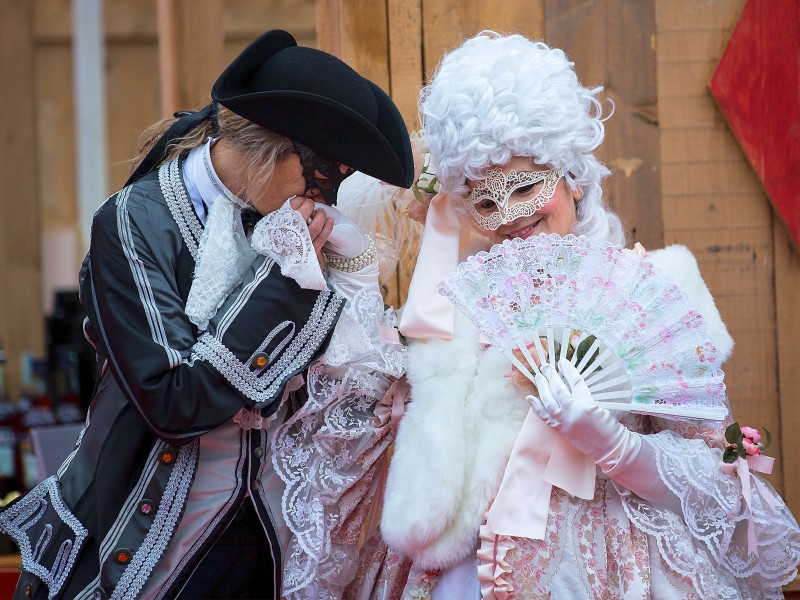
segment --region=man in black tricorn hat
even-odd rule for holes
[[[397,346],[376,334],[377,320],[363,317],[380,303],[374,245],[333,209],[340,184],[354,169],[403,188],[411,185],[413,166],[408,134],[398,111],[386,94],[329,53],[298,46],[286,31],[269,31],[253,42],[226,68],[213,87],[211,105],[153,126],[129,183],[100,207],[93,219],[90,250],[81,269],[81,298],[87,313],[86,335],[96,348],[100,375],[85,427],[72,454],[58,472],[0,513],[0,529],[14,538],[22,553],[22,573],[15,598],[224,598],[337,597],[351,572],[347,546],[365,511],[355,511],[348,469],[362,456],[317,441],[339,427],[344,441],[349,423],[367,423],[399,367]],[[347,401],[338,421],[322,423],[323,408]],[[346,520],[350,537],[332,540],[331,532]],[[346,315],[346,332],[338,333],[337,322]]]

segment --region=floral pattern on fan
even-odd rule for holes
[[[467,259],[440,283],[439,292],[449,298],[514,365],[533,379],[539,365],[567,358],[579,369],[595,398],[609,408],[677,418],[697,418],[705,420],[722,420],[727,416],[726,393],[719,357],[700,315],[683,292],[656,269],[647,259],[609,242],[597,243],[583,236],[542,234],[525,239],[507,240]],[[514,356],[514,351],[524,356],[527,366]]]

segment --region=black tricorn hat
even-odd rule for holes
[[[412,184],[414,168],[408,132],[400,113],[388,95],[339,59],[325,52],[297,45],[293,36],[283,30],[273,30],[263,34],[247,46],[224,71],[213,86],[212,99],[242,117],[308,147],[325,158],[343,163],[357,170],[393,185],[408,187]]]

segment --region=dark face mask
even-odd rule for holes
[[[293,152],[298,156],[302,169],[302,174],[306,185],[303,196],[313,189],[318,189],[326,205],[332,206],[336,204],[338,190],[341,184],[355,170],[349,169],[343,174],[340,169],[342,163],[319,156],[312,150],[302,145],[293,142]],[[328,179],[317,180],[317,173]]]

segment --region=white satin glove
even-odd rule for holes
[[[324,211],[326,215],[334,219],[334,226],[323,248],[324,253],[332,253],[345,258],[355,258],[367,250],[369,240],[347,216],[336,208],[319,202],[315,202],[316,208]]]
[[[369,238],[363,234],[357,226],[343,213],[334,207],[315,202],[316,207],[324,211],[326,215],[334,219],[334,226],[323,248],[324,254],[349,259],[357,257],[366,251],[369,245]],[[379,266],[377,260],[356,271],[344,271],[334,268],[328,269],[328,282],[339,294],[352,301],[358,291],[368,285],[377,284],[379,276]]]
[[[284,277],[294,279],[303,289],[326,290],[328,285],[323,275],[307,223],[302,215],[292,207],[291,202],[295,197],[285,200],[281,207],[264,216],[255,226],[250,239],[250,245],[258,253],[272,258],[279,266]]]
[[[377,261],[357,271],[351,272],[346,272],[333,269],[328,269],[328,281],[335,291],[348,300],[352,301],[359,290],[368,285],[377,285],[379,276],[379,267]]]
[[[548,425],[579,450],[595,462],[613,481],[654,505],[666,508],[680,514],[680,502],[659,477],[656,462],[655,448],[644,441],[642,435],[631,431],[617,420],[612,412],[604,408],[593,399],[587,384],[575,367],[568,361],[563,359],[558,362],[561,375],[552,365],[543,365],[535,381],[540,396],[527,396],[535,413]]]

